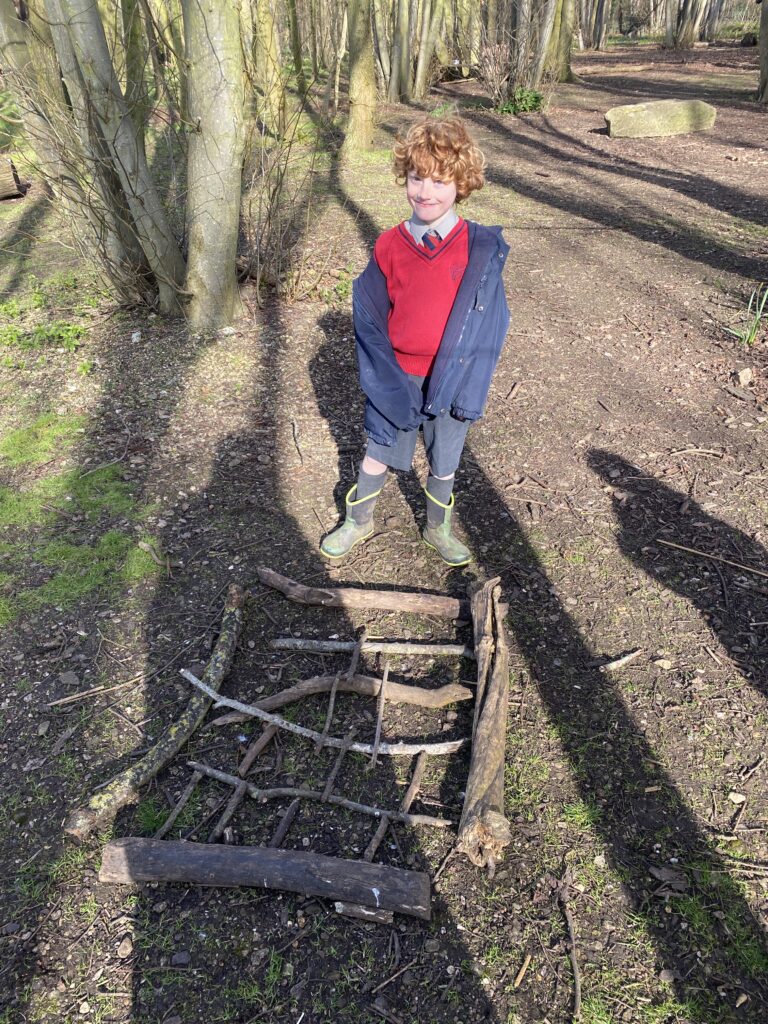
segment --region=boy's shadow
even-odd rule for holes
[[[691,495],[675,490],[612,453],[595,448],[588,455],[589,465],[603,481],[613,487],[613,506],[620,528],[618,543],[623,554],[647,574],[697,607],[744,677],[764,696],[768,696],[767,641],[761,644],[752,623],[768,620],[768,580],[720,562],[667,546],[663,541],[704,552],[767,572],[768,550],[744,532],[707,513]]]

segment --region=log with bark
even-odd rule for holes
[[[430,917],[430,882],[427,874],[362,861],[346,860],[304,852],[255,847],[211,845],[179,841],[161,841],[137,838],[125,838],[112,841],[105,847],[99,877],[99,882],[129,884],[137,882],[176,882],[221,887],[248,886],[283,890],[402,913],[428,921]]]
[[[81,839],[124,806],[137,798],[139,790],[149,782],[181,749],[202,721],[212,703],[212,696],[198,692],[193,693],[180,717],[172,724],[158,742],[136,763],[128,767],[103,789],[94,794],[85,806],[72,811],[65,824],[65,832]],[[225,605],[220,633],[215,648],[203,674],[206,685],[211,691],[217,692],[231,667],[243,621],[243,611],[246,594],[239,586],[232,584],[229,589]]]
[[[22,194],[22,188],[13,161],[8,157],[0,156],[0,200],[10,198],[15,198]]]
[[[504,814],[504,775],[509,675],[508,650],[499,598],[500,590],[498,577],[486,583],[472,594],[471,603],[478,671],[476,705],[469,774],[457,842],[457,850],[465,854],[477,866],[486,867],[492,877],[505,848],[511,841],[510,826]]]
[[[468,602],[447,596],[412,592],[367,590],[360,588],[311,588],[283,576],[266,567],[258,567],[257,574],[263,584],[279,591],[291,600],[298,603],[330,607],[368,609],[424,614],[450,618],[466,618],[469,610]]]

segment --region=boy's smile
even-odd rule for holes
[[[409,171],[406,178],[406,194],[410,205],[416,215],[423,223],[430,224],[436,223],[451,209],[455,202],[457,193],[456,183],[452,181],[444,181],[427,177],[422,177],[415,171]]]

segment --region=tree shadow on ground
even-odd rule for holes
[[[659,968],[669,971],[680,1002],[690,1001],[692,1019],[707,1024],[730,1016],[716,989],[731,989],[733,964],[738,964],[745,990],[751,994],[749,1019],[758,1024],[768,991],[765,982],[768,957],[764,936],[737,883],[730,877],[728,864],[698,822],[672,778],[658,763],[659,754],[645,737],[609,676],[600,672],[588,643],[552,588],[540,557],[482,468],[482,457],[472,450],[471,437],[456,484],[465,493],[460,521],[474,551],[498,552],[501,544],[515,563],[500,573],[510,597],[509,630],[528,667],[548,718],[557,735],[583,802],[597,809],[593,828],[605,844],[610,864],[623,881],[624,896],[653,943]],[[666,866],[674,856],[685,874],[683,894],[676,894],[650,875],[650,869]]]
[[[741,530],[706,512],[691,495],[674,489],[611,452],[595,449],[588,454],[589,465],[603,483],[614,487],[613,508],[619,526],[618,545],[623,554],[642,571],[698,608],[714,635],[728,652],[738,672],[763,698],[768,698],[768,645],[764,624],[768,617],[768,598],[767,594],[768,552],[764,546]],[[664,545],[663,541],[704,552],[747,567],[743,570],[736,567]],[[748,572],[750,566],[757,570],[756,575]]]

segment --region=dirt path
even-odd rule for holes
[[[562,89],[546,115],[504,119],[474,105],[472,85],[442,87],[465,107],[490,161],[490,185],[467,205],[466,216],[503,225],[512,249],[506,272],[513,324],[485,419],[473,427],[457,486],[458,521],[478,560],[465,574],[437,565],[417,538],[422,502],[416,475],[388,482],[373,539],[341,567],[327,567],[316,554],[320,536],[335,523],[362,446],[347,277],[361,269],[375,233],[406,214],[386,167],[391,136],[414,112],[384,107],[374,155],[344,174],[331,161],[317,207],[310,258],[335,268],[324,301],[273,302],[232,334],[192,340],[149,317],[115,317],[95,326],[76,357],[54,351],[2,371],[4,433],[52,410],[72,429],[36,460],[0,466],[2,486],[32,496],[36,481],[115,462],[119,471],[88,498],[71,477],[63,516],[7,519],[0,586],[11,601],[26,557],[30,582],[43,586],[62,540],[94,549],[107,529],[151,547],[171,576],[127,547],[79,603],[39,604],[9,625],[2,661],[4,853],[9,890],[0,926],[4,1021],[279,1022],[566,1022],[572,1018],[574,985],[567,948],[573,938],[581,977],[584,1024],[671,1024],[765,1020],[768,1004],[765,756],[768,625],[766,458],[767,339],[746,351],[722,327],[739,325],[752,289],[768,276],[765,113],[747,100],[756,76],[754,54],[727,47],[694,51],[684,64],[645,49],[578,60],[583,83]],[[233,578],[251,586],[260,563],[302,580],[426,588],[460,594],[470,579],[501,575],[513,648],[506,799],[516,838],[494,880],[452,861],[437,881],[432,925],[400,921],[391,929],[345,921],[326,902],[269,894],[159,887],[135,894],[95,884],[102,835],[80,848],[61,840],[65,810],[149,744],[186,694],[174,669],[205,660],[215,636],[223,587]],[[387,636],[467,640],[466,631],[435,620],[303,610],[257,588],[228,692],[250,699],[318,671],[319,662],[270,652],[275,635],[351,638],[360,626]],[[669,94],[701,96],[719,107],[713,132],[665,140],[610,140],[602,129],[607,105]],[[188,754],[230,770],[256,729],[232,726],[200,734],[137,808],[119,815],[113,834],[152,834],[188,778]],[[350,814],[301,812],[286,844],[332,854],[360,855],[373,829]],[[287,741],[258,762],[256,780],[321,784],[334,760]],[[351,758],[339,786],[351,798],[395,805],[411,768],[398,762],[372,774]],[[450,847],[450,836],[400,829],[382,847],[382,861],[435,871]],[[389,736],[464,735],[469,711],[459,704],[450,714],[388,709],[384,729]],[[436,762],[425,777],[422,811],[451,816],[460,800],[466,760]],[[392,669],[400,679],[430,685],[464,677],[469,667],[405,660]],[[267,842],[276,820],[259,805],[235,819],[237,842]],[[144,671],[138,685],[50,711],[45,702],[78,688],[113,685]],[[371,702],[342,703],[334,728],[373,732]],[[176,836],[195,826],[228,795],[214,784],[200,791]],[[567,871],[575,932],[568,936],[558,894]],[[322,728],[326,704],[319,700],[296,714],[304,724]],[[642,653],[622,671],[601,672],[600,665],[637,649]],[[25,264],[18,260],[5,284],[22,295]],[[715,555],[747,569],[696,556],[669,543]],[[67,571],[82,579],[83,552]]]

